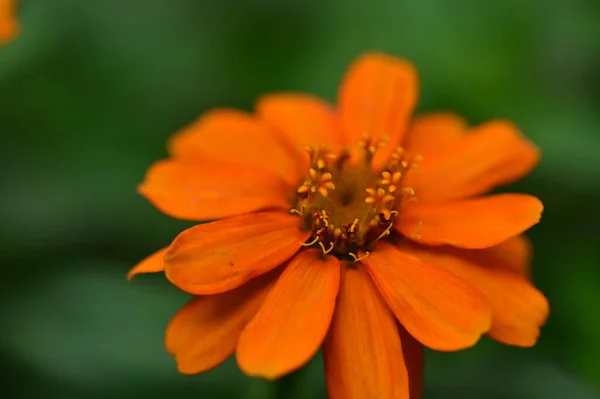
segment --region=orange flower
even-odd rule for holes
[[[15,19],[16,9],[16,0],[0,0],[0,46],[6,43],[12,39],[16,35],[18,31],[18,25]]]
[[[336,108],[313,96],[301,94],[273,94],[259,99],[254,115],[235,110],[211,111],[169,141],[170,158],[152,165],[139,191],[166,215],[188,220],[220,220],[195,226],[181,233],[168,248],[158,251],[132,269],[129,275],[162,271],[175,286],[197,296],[174,317],[167,329],[166,346],[183,374],[199,373],[215,367],[235,352],[240,369],[249,375],[274,379],[302,367],[322,347],[329,395],[333,399],[419,398],[423,358],[422,345],[447,352],[470,347],[484,334],[510,345],[532,346],[549,312],[546,299],[528,280],[529,246],[520,234],[539,221],[543,204],[532,196],[520,194],[479,195],[523,176],[538,163],[539,152],[510,122],[494,121],[470,129],[459,116],[442,113],[424,116],[409,123],[417,98],[417,75],[409,62],[373,52],[354,61],[342,82]]]

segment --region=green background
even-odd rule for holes
[[[163,347],[163,331],[169,319],[188,298],[157,275],[140,277],[130,284],[124,277],[128,269],[147,254],[169,243],[176,233],[190,225],[162,215],[134,191],[149,164],[165,155],[164,144],[168,136],[210,107],[229,105],[248,109],[260,93],[281,90],[309,91],[333,100],[338,82],[348,62],[364,50],[378,49],[409,58],[419,67],[422,83],[420,110],[453,110],[475,123],[502,116],[515,121],[543,150],[543,162],[533,175],[511,188],[539,196],[547,206],[541,223],[530,231],[535,245],[534,280],[552,302],[552,315],[536,348],[511,349],[485,339],[474,349],[450,354],[427,352],[426,398],[596,398],[600,385],[600,2],[590,0],[530,1],[515,0],[489,1],[224,0],[24,0],[21,7],[22,35],[0,51],[0,249],[0,392],[12,398],[325,398],[321,359],[299,372],[274,383],[242,376],[232,360],[203,376],[180,376]]]

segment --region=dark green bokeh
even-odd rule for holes
[[[542,197],[546,207],[541,224],[530,231],[536,248],[534,280],[552,302],[552,315],[535,349],[508,348],[485,339],[475,349],[453,354],[427,353],[426,398],[451,398],[594,398],[600,390],[600,206],[600,3],[586,0],[534,1],[341,1],[81,0],[23,0],[21,9],[22,35],[0,51],[0,130],[3,142],[0,163],[1,278],[0,283],[0,390],[10,398],[144,398],[325,398],[321,359],[299,372],[273,384],[241,375],[233,360],[202,376],[181,376],[162,347],[165,323],[188,298],[157,276],[142,276],[132,283],[125,282],[125,272],[142,257],[163,246],[188,224],[164,217],[134,191],[152,161],[165,156],[165,139],[209,107],[229,105],[248,109],[262,92],[289,90],[313,92],[333,100],[339,79],[349,61],[364,50],[379,49],[412,59],[419,68],[422,81],[421,111],[442,109],[459,112],[475,123],[498,117],[510,118],[543,149],[544,161],[535,173],[512,188]]]

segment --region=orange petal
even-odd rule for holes
[[[450,113],[441,113],[436,113],[426,114],[417,118],[412,123],[407,134],[405,142],[405,146],[409,154],[420,154],[423,158],[423,162],[433,162],[435,156],[448,147],[454,144],[465,136],[468,126],[465,120],[460,116]]]
[[[138,189],[154,206],[167,215],[177,218],[196,221],[223,218],[269,208],[290,209],[285,195],[290,190],[278,177],[262,170],[245,166],[213,162],[200,164],[179,160],[169,160],[156,162],[149,170],[144,181]]]
[[[403,354],[403,348],[394,317],[370,280],[370,278],[359,264],[357,268],[351,267],[344,271],[337,305],[329,333],[324,343],[323,350],[327,388],[331,399],[363,399],[367,398],[390,399],[409,398],[409,382]]]
[[[473,257],[469,251],[450,248],[439,248],[435,249],[423,247],[408,246],[401,249],[405,252],[412,254],[427,263],[441,267],[453,273],[474,285],[488,297],[492,310],[492,327],[488,333],[489,336],[506,344],[529,347],[535,344],[539,335],[539,329],[546,321],[549,311],[549,303],[542,293],[538,290],[524,277],[512,272],[489,266],[485,261],[485,256],[481,253]]]
[[[164,248],[150,255],[141,261],[135,266],[127,273],[127,279],[131,281],[135,275],[142,273],[149,273],[162,272],[164,269],[164,257],[166,252],[168,248]]]
[[[19,28],[16,18],[17,6],[16,1],[12,0],[0,0],[0,45],[4,44],[11,40],[18,32]]]
[[[528,238],[523,235],[512,238],[498,245],[489,248],[478,250],[455,250],[477,263],[484,265],[488,268],[492,268],[507,271],[521,275],[529,279],[531,275],[530,267],[532,255],[532,245]]]
[[[423,344],[433,349],[446,351],[463,349],[474,345],[483,333],[487,332],[491,324],[491,311],[486,297],[478,290],[464,280],[445,270],[428,264],[415,257],[405,254],[388,242],[379,242],[377,246],[363,262],[379,291],[397,318],[410,334]]]
[[[224,361],[234,352],[239,335],[248,322],[255,316],[274,281],[275,274],[270,274],[259,277],[232,291],[214,295],[198,297],[192,300],[176,314],[169,324],[166,332],[165,343],[168,352],[175,356],[178,368],[181,373],[190,374],[200,373],[215,367]]]
[[[433,245],[440,245],[447,244],[463,248],[476,249],[492,247],[520,234],[540,221],[543,204],[536,197],[520,194],[500,194],[491,196],[451,202],[442,204],[410,204],[403,210],[396,228],[402,234],[418,242]]]
[[[537,165],[540,155],[538,149],[522,135],[513,124],[503,121],[495,121],[481,125],[452,145],[447,146],[443,152],[420,163],[420,167],[407,175],[406,184],[414,189],[421,202],[440,201],[462,198],[486,192],[498,186],[512,182],[522,177],[528,173]]]
[[[351,146],[356,146],[366,133],[375,141],[386,137],[390,140],[386,149],[380,150],[375,159],[376,165],[387,158],[401,142],[407,128],[408,121],[417,101],[418,93],[418,82],[417,73],[413,65],[405,60],[379,53],[368,53],[356,59],[350,67],[342,81],[338,97],[339,105],[339,112],[346,143]]]
[[[513,273],[526,277],[528,280],[530,277],[530,266],[532,255],[532,246],[528,238],[524,235],[520,235],[509,239],[506,241],[492,247],[483,249],[463,249],[446,246],[442,247],[446,252],[450,251],[458,256],[466,258],[473,263],[485,265],[485,267]],[[427,245],[426,249],[437,250],[432,247]]]
[[[275,379],[299,368],[311,359],[319,349],[330,325],[340,284],[340,265],[337,258],[329,256],[323,258],[319,250],[309,249],[298,254],[289,264],[265,300],[263,305],[254,319],[249,323],[240,336],[237,349],[237,362],[242,371],[251,376],[260,376],[270,379]]]
[[[314,96],[296,93],[280,93],[266,96],[261,98],[256,105],[257,113],[270,125],[274,127],[291,142],[295,143],[298,148],[303,149],[306,145],[315,146],[321,146],[325,144],[336,147],[342,144],[337,127],[334,111],[328,103]]]
[[[399,331],[401,340],[404,359],[408,374],[409,382],[410,399],[417,399],[421,398],[423,389],[424,357],[424,350],[423,345],[408,333],[404,327],[399,326]]]
[[[174,284],[186,292],[199,295],[208,295],[224,292],[238,287],[251,279],[277,267],[293,256],[300,249],[300,243],[305,241],[311,233],[299,231],[299,221],[297,217],[275,212],[266,212],[240,216],[228,219],[195,226],[183,232],[174,240],[165,256],[165,270],[167,278]]]
[[[170,153],[175,157],[200,162],[210,160],[247,166],[256,169],[266,170],[280,177],[289,183],[295,185],[298,179],[298,172],[294,158],[295,151],[288,142],[281,140],[274,131],[264,124],[257,118],[247,113],[232,109],[217,109],[207,113],[172,137],[168,145]]]

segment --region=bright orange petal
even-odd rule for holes
[[[263,123],[256,117],[242,111],[231,109],[217,109],[207,113],[172,137],[168,143],[169,151],[174,157],[199,162],[205,162],[210,160],[247,166],[253,169],[265,170],[280,177],[289,183],[295,185],[298,179],[298,172],[294,158],[295,152],[292,148],[290,143],[282,140],[274,131]]]
[[[512,272],[492,267],[485,263],[478,263],[486,259],[479,253],[476,258],[469,256],[472,251],[458,250],[451,248],[440,248],[434,249],[425,247],[405,246],[401,251],[409,253],[421,259],[425,262],[445,269],[468,281],[480,290],[488,297],[492,310],[492,327],[487,335],[506,344],[529,347],[535,344],[539,335],[539,329],[546,321],[549,311],[549,303],[542,293],[538,290],[524,277]]]
[[[4,44],[11,40],[18,32],[19,28],[15,17],[17,6],[16,1],[12,0],[0,0],[0,45]]]
[[[472,249],[489,248],[520,234],[540,221],[543,204],[536,198],[528,195],[518,194],[499,194],[491,196],[451,202],[442,204],[411,204],[402,210],[396,228],[400,233],[420,243],[432,245],[439,245],[448,244],[453,246]]]
[[[248,322],[254,317],[273,283],[276,275],[270,274],[259,277],[232,291],[214,295],[197,297],[180,310],[171,321],[166,331],[165,344],[168,351],[175,356],[178,368],[181,373],[188,374],[200,373],[217,366],[229,357],[234,352],[239,335]]]
[[[460,116],[450,113],[441,113],[436,113],[426,114],[417,118],[412,123],[407,134],[404,146],[409,154],[420,154],[423,158],[423,162],[433,162],[438,154],[464,137],[468,127],[467,122]]]
[[[237,349],[237,362],[242,371],[251,376],[260,376],[270,379],[275,379],[299,368],[313,357],[323,342],[331,321],[340,284],[340,265],[337,258],[329,256],[323,258],[319,250],[309,249],[298,254],[289,264],[265,300],[263,305],[254,319],[249,323],[240,336]]]
[[[127,279],[131,281],[135,275],[142,273],[151,273],[160,272],[164,271],[164,256],[168,248],[164,248],[150,255],[141,261],[135,266],[127,273]]]
[[[251,167],[213,162],[200,164],[181,160],[169,160],[156,162],[149,170],[144,181],[138,188],[139,192],[161,211],[170,216],[181,219],[198,221],[223,218],[269,208],[288,209],[289,205],[286,196],[289,189],[279,177]]]
[[[486,297],[478,290],[466,281],[443,269],[428,264],[415,257],[405,254],[388,242],[380,242],[374,250],[363,261],[377,288],[397,318],[410,334],[429,348],[446,351],[463,349],[474,345],[483,333],[487,332],[491,325],[491,311]]]
[[[357,268],[345,268],[336,309],[329,333],[324,343],[323,350],[327,388],[331,399],[365,399],[369,398],[388,399],[409,398],[409,382],[403,354],[403,348],[394,317],[372,283],[360,264]]]
[[[407,175],[405,183],[414,189],[420,201],[425,202],[437,202],[462,198],[484,193],[498,186],[510,183],[522,177],[531,171],[537,164],[540,157],[539,150],[521,134],[515,126],[505,121],[494,121],[479,126],[452,145],[447,146],[443,152],[420,163],[420,167]]]
[[[296,93],[279,93],[262,97],[257,103],[256,108],[258,115],[275,128],[290,141],[296,144],[298,148],[303,150],[305,146],[321,146],[325,144],[336,147],[342,144],[334,111],[328,103],[314,96]]]
[[[423,379],[425,355],[423,345],[408,333],[404,327],[399,326],[399,331],[402,345],[404,360],[408,373],[409,383],[410,399],[421,399],[423,388]]]
[[[410,116],[416,104],[418,96],[418,82],[417,73],[413,65],[405,60],[379,53],[368,53],[356,59],[350,67],[342,82],[338,96],[340,117],[346,144],[356,146],[365,134],[369,135],[374,141],[386,137],[390,140],[386,149],[380,151],[374,160],[376,165],[387,158],[401,142],[406,131]]]
[[[165,256],[165,272],[168,279],[174,284],[186,292],[199,295],[208,295],[224,292],[238,287],[251,279],[277,267],[293,256],[300,249],[300,243],[305,241],[311,233],[298,230],[298,217],[274,212],[266,212],[240,216],[228,219],[195,226],[183,232],[174,240]]]

